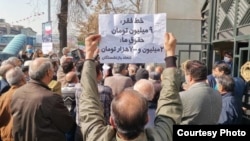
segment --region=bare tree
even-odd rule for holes
[[[71,0],[69,3],[69,8],[68,21],[73,24],[74,24],[76,28],[76,32],[80,34],[77,37],[78,41],[82,41],[83,42],[86,36],[90,33],[98,33],[98,15],[101,14],[105,14],[132,13],[140,13],[140,11],[142,0],[128,0],[130,1],[124,0],[99,0],[95,1],[91,0]]]
[[[131,9],[130,10],[134,13],[138,13],[136,14],[140,13],[141,9],[142,0],[129,0],[134,7]],[[134,9],[135,6],[136,9]]]
[[[93,13],[89,13],[87,20],[78,23],[78,26],[80,34],[78,37],[78,41],[84,41],[84,39],[88,33],[92,33],[93,32],[98,33],[98,14],[102,14],[101,13],[105,14],[109,14],[128,13],[140,13],[140,11],[142,0],[129,0],[129,2],[125,0],[119,0],[120,5],[115,5],[113,1],[111,0],[99,0],[95,6],[91,6],[91,5],[89,0],[87,5],[88,5],[87,9],[88,8],[94,7]]]

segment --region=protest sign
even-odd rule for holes
[[[100,62],[103,63],[163,63],[165,55],[164,48],[163,43],[164,45],[164,37],[166,30],[166,14],[164,13],[162,14],[102,14],[99,15],[99,33],[102,37],[99,45],[100,51]]]
[[[53,51],[53,43],[52,42],[48,42],[46,43],[42,43],[42,50],[43,54],[47,54],[52,51]]]

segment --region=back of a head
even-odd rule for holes
[[[229,92],[233,92],[234,90],[235,83],[233,77],[229,75],[222,75],[218,77],[217,78],[217,83],[222,86],[225,91]]]
[[[3,66],[9,64],[13,66],[16,66],[15,63],[14,64],[11,60],[7,59],[8,60],[3,60],[1,64],[1,66]]]
[[[23,73],[21,68],[20,67],[16,67],[14,68],[13,68],[8,71],[7,71],[6,75],[6,79],[8,83],[12,86],[13,85],[19,85],[19,83],[23,80],[25,80],[24,73]]]
[[[146,66],[146,70],[149,72],[154,72],[155,67],[153,66],[155,65],[149,64]]]
[[[155,67],[155,72],[160,73],[158,74],[162,74],[163,70],[164,70],[163,66],[159,66],[161,65]]]
[[[181,70],[185,73],[187,63],[191,60],[188,60],[184,61],[181,65]]]
[[[37,58],[31,62],[29,66],[29,75],[31,79],[39,81],[43,79],[48,72],[49,69],[53,69],[53,66],[51,62],[48,58]]]
[[[124,91],[115,97],[114,98],[111,104],[111,115],[114,120],[118,132],[123,135],[126,139],[130,140],[136,138],[144,129],[144,127],[147,122],[147,113],[148,109],[147,100],[140,94],[136,91],[131,89],[125,89]]]
[[[36,56],[34,57],[43,57],[44,54],[43,53],[42,49],[38,48],[39,49],[36,49],[34,53]]]
[[[136,73],[135,77],[136,81],[139,81],[141,79],[148,79],[149,77],[149,73],[146,69],[142,68],[138,69],[138,71]]]
[[[13,65],[9,64],[2,64],[0,67],[0,77],[1,75],[4,79],[6,75],[6,73],[7,71],[14,67]]]
[[[221,73],[223,71],[225,75],[230,75],[231,73],[231,69],[229,65],[227,63],[220,61],[219,63],[215,64],[214,69],[217,68],[218,68],[218,69]]]
[[[190,75],[194,80],[194,81],[198,82],[199,81],[203,81],[207,79],[207,68],[205,64],[197,60],[192,60],[188,61],[186,65],[186,69],[185,71],[186,75]]]
[[[134,85],[133,89],[137,91],[145,97],[148,101],[152,101],[154,97],[155,93],[154,87],[153,83],[149,80],[145,79],[140,79],[142,80],[137,81]]]
[[[154,72],[150,72],[149,74],[149,78],[150,80],[154,80],[158,81],[161,80],[161,75],[158,73]]]
[[[67,62],[63,62],[62,67],[63,71],[65,74],[71,71],[74,67],[74,63],[71,61],[65,61]]]
[[[63,57],[60,59],[60,63],[61,65],[65,62],[71,62],[69,61],[73,62],[73,57],[69,56],[65,56],[67,57]]]
[[[114,64],[113,65],[113,73],[120,73],[121,74],[123,70],[127,69],[127,64],[120,64],[116,63]]]
[[[63,55],[68,55],[66,54],[70,52],[70,49],[67,47],[64,47],[62,50]]]

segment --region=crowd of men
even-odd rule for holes
[[[103,140],[107,141],[118,140],[125,140],[142,141],[146,140],[159,141],[172,141],[173,133],[173,125],[191,125],[242,124],[243,106],[241,101],[246,89],[246,84],[244,80],[238,77],[231,77],[231,65],[224,61],[215,62],[211,75],[208,75],[208,71],[206,65],[197,60],[189,60],[184,63],[181,69],[176,67],[176,59],[175,55],[176,43],[176,39],[172,33],[166,33],[164,37],[164,48],[166,56],[164,65],[120,64],[116,63],[112,64],[101,64],[98,59],[98,44],[102,37],[97,34],[90,35],[85,40],[84,58],[76,58],[72,57],[70,48],[66,47],[62,50],[63,56],[59,58],[56,54],[52,53],[45,57],[40,49],[34,51],[33,47],[28,45],[25,51],[21,51],[18,57],[11,57],[1,63],[0,70],[1,79],[0,86],[0,141],[33,141],[37,140],[42,141],[92,141]]]

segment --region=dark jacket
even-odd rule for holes
[[[10,85],[8,83],[6,79],[2,78],[0,81],[0,96],[4,93],[8,91],[10,89]]]
[[[229,92],[223,95],[222,96],[222,109],[218,123],[221,124],[241,124],[242,116],[242,103],[237,97],[233,96],[231,92]]]
[[[65,107],[61,96],[52,92],[46,85],[38,81],[30,80],[30,82],[19,88],[13,95],[11,106],[11,113],[13,117],[13,135],[16,141],[66,141],[65,133],[69,131],[72,127],[74,125],[74,121],[66,107]]]

